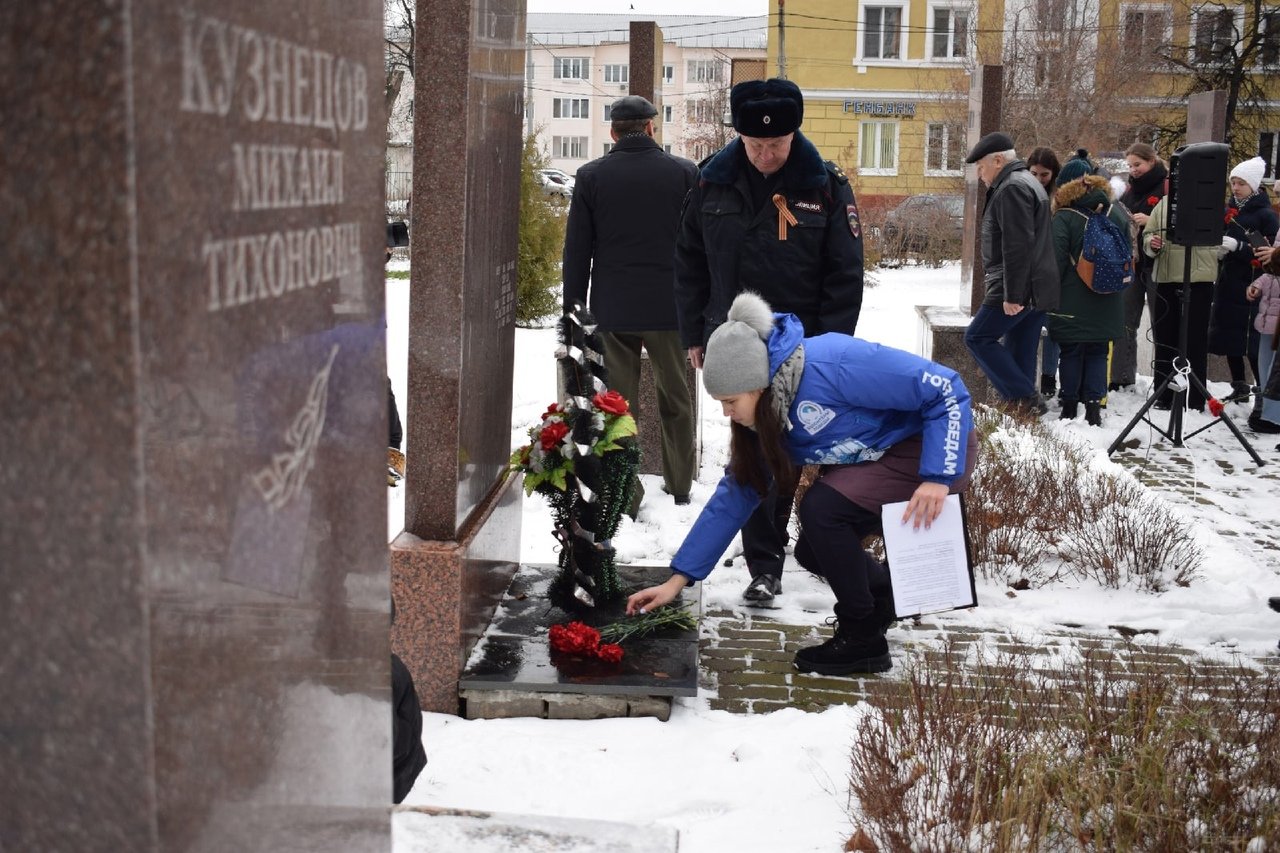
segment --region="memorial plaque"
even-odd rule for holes
[[[1,148],[6,160],[0,219],[6,280],[0,323],[0,357],[15,369],[0,425],[8,472],[0,489],[6,605],[0,616],[6,651],[0,849],[29,850],[307,849],[386,850],[391,783],[385,471],[385,338],[383,328],[383,189],[382,7],[371,0],[258,3],[245,0],[136,1],[58,11],[9,3],[0,17]]]
[[[513,368],[524,58],[524,3],[519,0],[420,0],[417,11],[413,204],[415,229],[411,237],[411,258],[407,449],[406,531],[427,540],[452,540],[504,475],[511,450],[511,389]]]

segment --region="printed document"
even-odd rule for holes
[[[899,618],[977,605],[976,594],[959,496],[954,494],[947,497],[942,512],[929,528],[914,529],[913,522],[901,523],[908,502],[885,504],[882,511],[885,547],[892,578],[895,610]]]

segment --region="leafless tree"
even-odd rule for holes
[[[1061,155],[1080,147],[1096,152],[1125,147],[1133,138],[1134,106],[1126,101],[1136,85],[1147,83],[1131,62],[1125,65],[1115,48],[1114,29],[1099,26],[1100,0],[1034,0],[1014,9],[1004,48],[1004,126],[1013,137],[1019,151],[1046,145]]]
[[[1247,157],[1257,153],[1258,132],[1264,129],[1269,88],[1274,89],[1275,72],[1280,65],[1280,10],[1262,5],[1262,0],[1245,0],[1239,4],[1227,6],[1216,3],[1177,3],[1171,11],[1177,16],[1173,30],[1187,33],[1186,38],[1166,41],[1157,48],[1159,59],[1176,72],[1180,85],[1168,100],[1171,107],[1184,102],[1188,95],[1215,90],[1226,91],[1226,140],[1238,156]],[[1185,115],[1178,119],[1157,124],[1158,130],[1175,138],[1185,137]]]
[[[385,90],[386,112],[389,123],[405,79],[413,79],[415,35],[415,0],[384,0],[384,36],[385,46],[384,55],[386,78]]]

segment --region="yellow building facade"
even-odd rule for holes
[[[914,193],[961,193],[964,181],[970,71],[979,64],[1005,64],[1006,91],[1013,97],[1040,101],[1041,115],[1026,124],[1043,129],[1046,111],[1059,120],[1058,132],[1040,143],[1034,129],[1024,129],[1019,142],[1052,145],[1063,158],[1079,143],[1096,153],[1122,151],[1133,140],[1153,142],[1164,157],[1185,140],[1167,130],[1186,115],[1184,94],[1191,77],[1158,57],[1177,45],[1174,55],[1198,66],[1237,49],[1258,32],[1247,74],[1261,85],[1266,95],[1241,104],[1233,126],[1234,160],[1257,152],[1267,159],[1272,180],[1280,150],[1280,5],[1265,8],[1254,18],[1243,0],[1219,4],[1112,0],[770,0],[767,75],[791,78],[805,94],[804,132],[826,157],[845,168],[863,204],[887,205]],[[1106,107],[1087,109],[1095,89]],[[1006,118],[1014,111],[1006,100]]]

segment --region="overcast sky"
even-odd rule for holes
[[[652,14],[656,15],[683,14],[738,16],[763,15],[768,14],[768,0],[697,0],[696,4],[685,0],[528,0],[527,11],[532,13],[555,12],[622,14]]]

